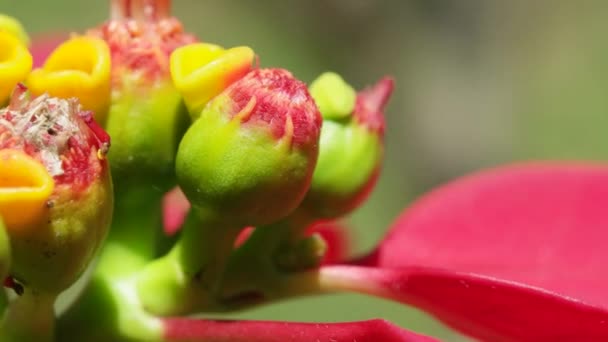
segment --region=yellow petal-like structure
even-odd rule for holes
[[[47,203],[54,189],[54,180],[42,163],[19,150],[5,149],[0,151],[0,214],[8,231],[20,231],[35,224],[44,218],[48,210]]]
[[[185,103],[192,117],[197,118],[204,107],[210,100],[219,94],[232,83],[242,77],[250,71],[255,55],[252,49],[244,46],[226,49],[216,45],[204,43],[197,43],[180,47],[173,52],[170,58],[170,64],[171,76],[175,86],[182,95]]]
[[[74,37],[57,47],[46,60],[42,68],[32,71],[27,80],[27,84],[31,93],[35,95],[47,93],[55,97],[66,98],[77,97],[84,109],[94,111],[96,120],[101,123],[105,122],[110,103],[111,87],[111,58],[109,48],[103,40],[91,37],[80,36]]]
[[[7,31],[0,30],[0,107],[6,103],[17,83],[24,81],[31,70],[33,61],[32,57],[27,48],[19,39],[11,33]]]

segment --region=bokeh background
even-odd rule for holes
[[[260,55],[262,66],[283,66],[308,83],[324,70],[338,71],[358,89],[388,73],[396,77],[397,89],[387,111],[387,153],[383,173],[376,190],[366,205],[347,220],[357,239],[354,254],[370,250],[383,235],[397,215],[416,197],[435,186],[469,172],[494,165],[532,159],[570,159],[603,160],[608,154],[608,42],[606,38],[608,7],[607,1],[525,0],[495,1],[469,0],[454,1],[423,0],[174,0],[174,14],[181,18],[186,28],[206,41],[228,46],[249,45]],[[317,298],[307,298],[239,313],[236,317],[308,321],[342,321],[383,317],[407,328],[453,341],[465,340],[421,312],[386,301],[354,295],[333,295]],[[19,18],[34,37],[51,32],[79,31],[103,21],[108,11],[106,0],[0,0],[0,11]]]

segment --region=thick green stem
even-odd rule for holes
[[[313,238],[304,238],[305,230],[313,221],[302,215],[292,215],[280,221],[266,226],[258,227],[242,246],[235,251],[228,264],[222,284],[221,297],[229,302],[242,298],[244,294],[253,295],[258,295],[265,298],[271,295],[275,290],[279,290],[280,286],[276,281],[292,271],[307,267],[316,266],[319,259],[319,249],[323,253],[324,247],[323,242]]]
[[[239,229],[224,222],[202,214],[194,209],[188,217],[179,240],[167,255],[147,265],[138,278],[137,289],[145,309],[152,313],[159,315],[170,315],[187,314],[201,311],[216,310],[219,304],[216,300],[227,261],[233,250],[233,244]]]
[[[29,290],[11,302],[7,309],[0,328],[0,337],[2,341],[47,342],[53,341],[55,316],[53,307],[55,299],[55,295],[42,294]]]
[[[161,231],[161,200],[164,193],[148,184],[135,187],[120,183],[115,185],[115,207],[112,227],[101,254],[96,274],[102,274],[110,278],[130,275],[140,270],[144,264],[155,257],[156,238]]]
[[[163,193],[159,190],[149,185],[131,186],[127,183],[116,184],[114,219],[110,233],[101,252],[98,264],[90,282],[79,299],[60,319],[58,327],[58,336],[74,340],[121,340],[127,337],[143,340],[153,340],[160,332],[158,321],[143,311],[142,306],[135,291],[134,275],[155,257],[156,238],[161,231],[161,216],[160,203]]]

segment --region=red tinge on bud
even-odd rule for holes
[[[169,16],[169,2],[165,0],[141,1],[115,0],[112,4],[111,11],[112,19],[96,29],[90,30],[89,34],[99,37],[106,41],[110,47],[113,69],[113,77],[115,82],[120,81],[123,76],[119,70],[124,69],[133,72],[138,72],[137,76],[143,76],[145,80],[154,80],[169,76],[169,57],[175,48],[198,41],[195,37],[184,32],[183,27],[179,20]]]
[[[394,89],[394,80],[389,77],[385,77],[374,85],[366,88],[357,94],[354,116],[358,121],[366,126],[371,130],[383,134],[385,127],[385,122],[383,113],[385,105],[386,105]]]
[[[293,77],[291,73],[283,69],[255,69],[226,89],[226,93],[234,104],[229,112],[233,117],[237,117],[242,123],[254,125],[260,123],[270,128],[274,137],[278,139],[285,137],[291,139],[292,145],[299,146],[316,144],[322,123],[322,119],[313,99],[310,95],[305,84]]]
[[[15,149],[20,150],[42,163],[54,179],[57,185],[65,184],[78,188],[83,188],[98,178],[106,164],[105,157],[110,144],[109,137],[94,121],[90,112],[82,112],[76,99],[66,100],[42,95],[30,100],[27,95],[27,88],[20,84],[13,93],[9,106],[0,110],[0,149]]]

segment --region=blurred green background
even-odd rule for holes
[[[358,89],[386,74],[394,75],[398,86],[387,111],[387,155],[383,174],[376,190],[366,205],[348,219],[357,237],[356,254],[370,250],[405,206],[422,193],[443,182],[471,171],[498,164],[530,159],[580,159],[603,160],[608,153],[608,140],[604,133],[608,123],[608,41],[605,37],[608,9],[607,1],[523,0],[500,1],[378,0],[174,0],[174,11],[188,30],[197,34],[202,40],[227,46],[250,45],[260,55],[262,66],[280,66],[291,70],[300,78],[308,82],[321,72],[331,70],[339,72]],[[335,295],[318,298],[307,298],[244,312],[237,317],[309,321],[341,321],[383,317],[407,328],[453,341],[464,340],[419,311],[384,301],[355,295]],[[103,21],[108,11],[105,0],[0,0],[0,11],[18,17],[33,35],[51,32],[79,31]]]

